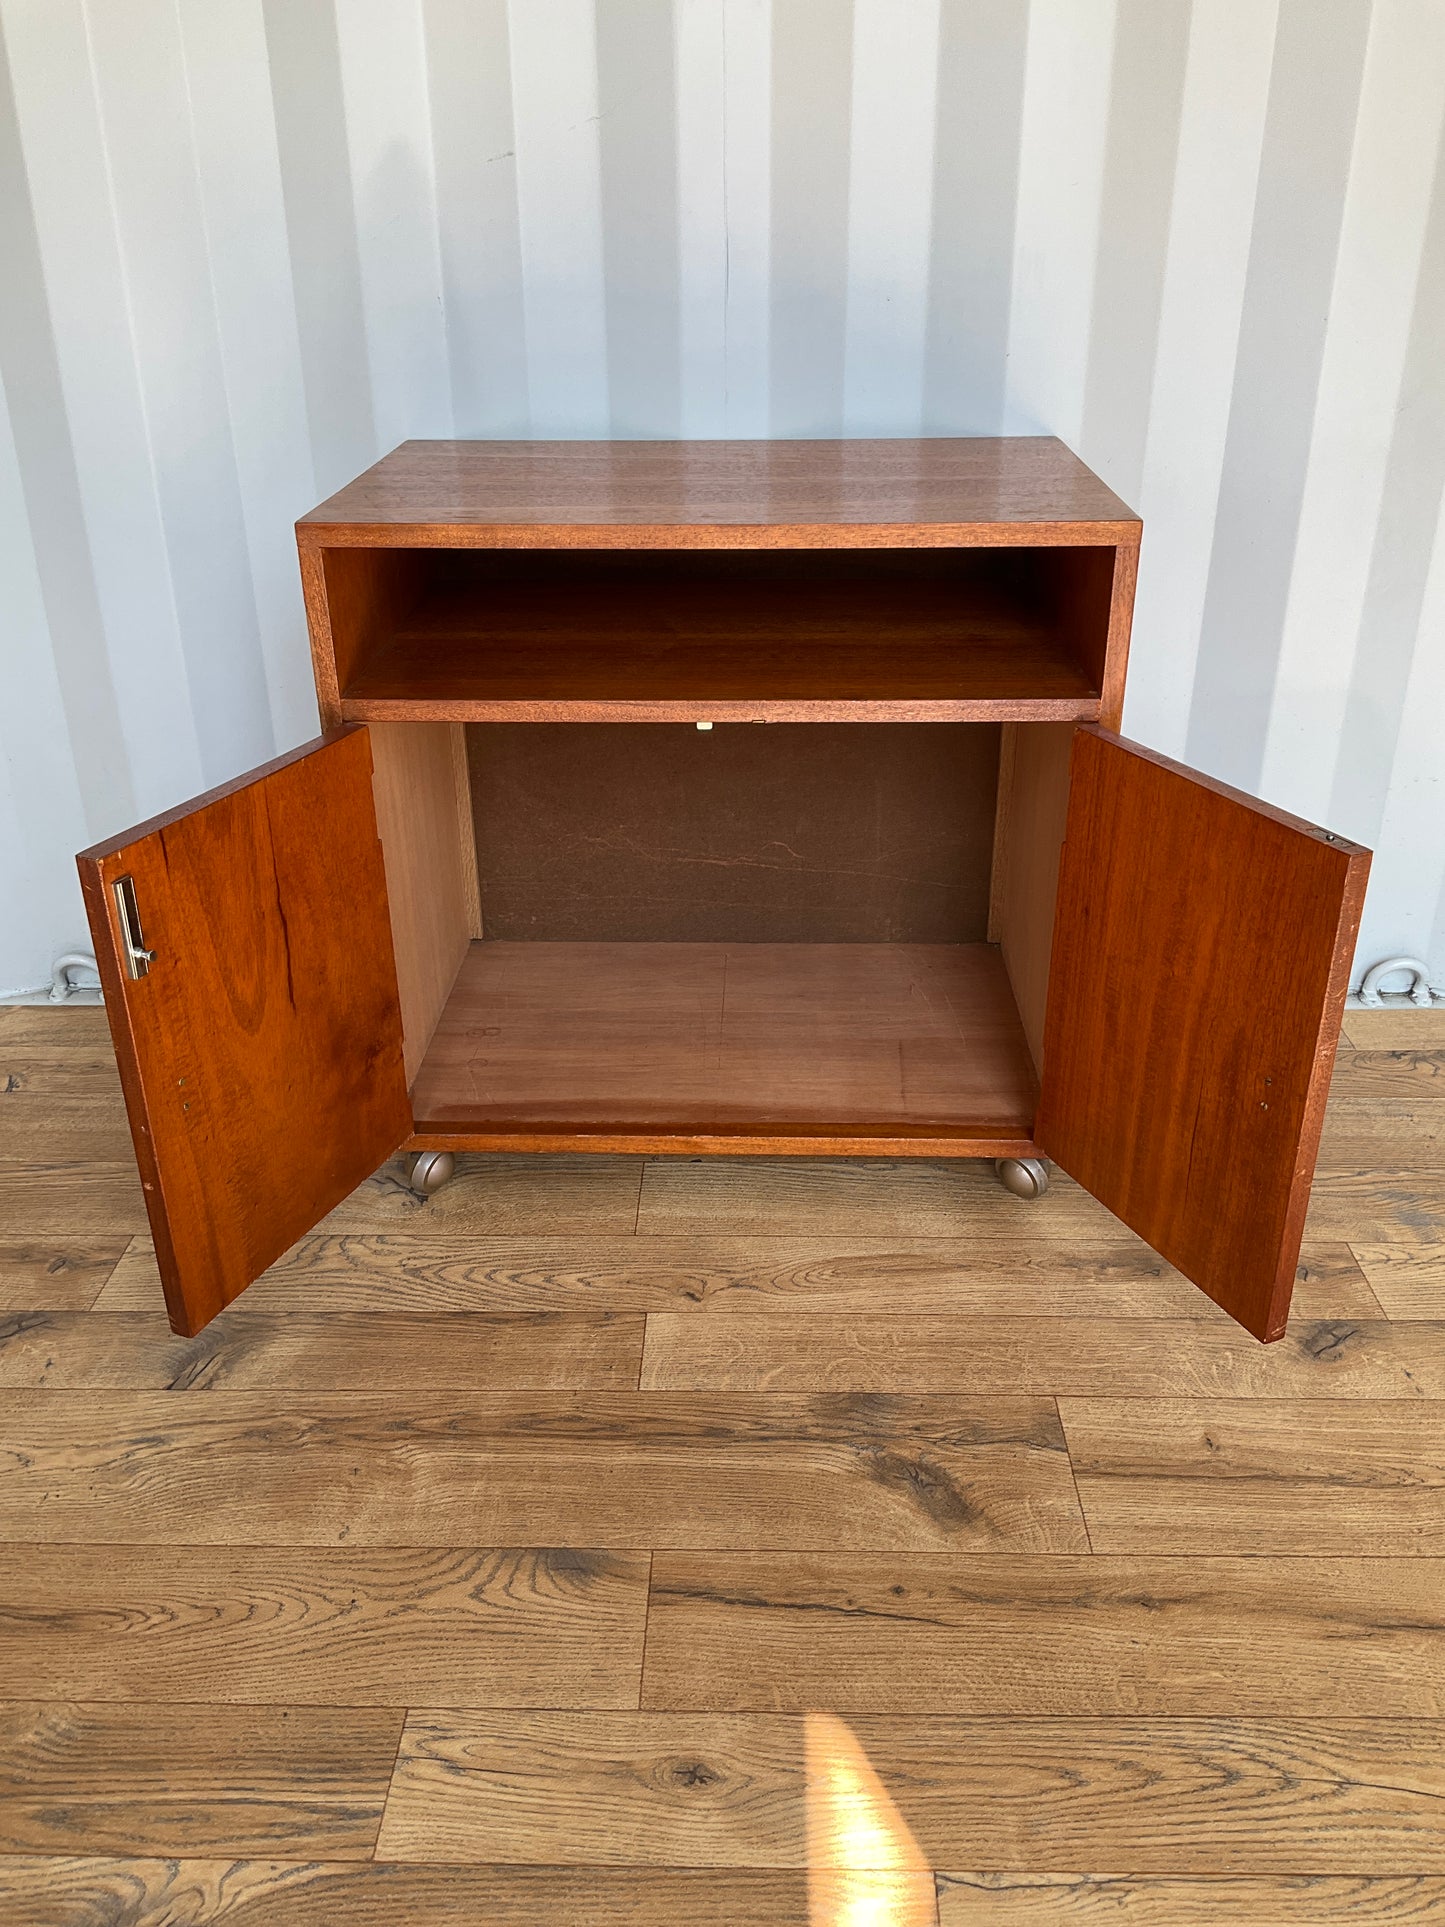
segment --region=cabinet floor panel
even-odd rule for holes
[[[1000,1155],[1028,1146],[1037,1094],[1033,1068],[999,953],[992,945],[833,944],[543,943],[473,942],[412,1091],[417,1139],[486,1144],[534,1139],[681,1148],[799,1150],[852,1149]]]

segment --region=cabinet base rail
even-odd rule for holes
[[[424,1120],[401,1147],[404,1152],[565,1153],[677,1156],[759,1156],[1043,1160],[1044,1154],[1030,1138],[1011,1131],[994,1134],[902,1131],[895,1126],[880,1130],[801,1131],[787,1126],[753,1127],[736,1131],[705,1131],[599,1124],[572,1128],[553,1125],[496,1124],[481,1129]]]

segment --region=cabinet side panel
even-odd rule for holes
[[[414,1081],[475,929],[477,888],[474,856],[464,836],[463,821],[471,818],[458,804],[455,725],[444,723],[394,723],[372,725],[373,781],[378,826],[385,863],[408,1083]]]
[[[402,619],[421,597],[426,587],[426,558],[408,550],[356,547],[324,548],[304,539],[300,549],[300,562],[311,640],[314,676],[323,717],[330,723],[339,717],[339,704],[360,664],[375,650],[389,641]]]
[[[999,943],[1035,1067],[1043,1074],[1045,1017],[1059,868],[1068,804],[1070,755],[1075,727],[1070,724],[1015,724],[1000,785],[989,936]]]

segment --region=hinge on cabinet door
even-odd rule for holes
[[[127,875],[116,880],[112,886],[118,913],[128,975],[132,979],[138,979],[146,975],[155,959],[156,952],[145,948],[133,878]]]

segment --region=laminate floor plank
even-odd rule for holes
[[[386,1709],[192,1705],[170,1706],[0,1702],[0,1853],[199,1855],[366,1859],[374,1846],[402,1726],[402,1714]]]
[[[56,1238],[91,1243],[129,1237],[149,1230],[141,1182],[132,1155],[109,1162],[82,1158],[23,1160],[0,1158],[0,1223],[7,1237],[32,1241]]]
[[[1045,1197],[1030,1204],[1003,1190],[988,1160],[939,1160],[651,1158],[645,1166],[637,1224],[641,1236],[787,1235],[857,1237],[987,1237],[1003,1250],[1055,1241],[1104,1240],[1130,1236],[1118,1219],[1059,1171]]]
[[[1351,1248],[1376,1297],[1391,1320],[1445,1319],[1445,1238],[1417,1243],[1358,1243]]]
[[[1106,1921],[1112,1927],[1386,1927],[1386,1923],[1434,1923],[1445,1919],[1445,1879],[1411,1873],[1374,1875],[1283,1875],[1268,1879],[1187,1877],[1122,1874],[1037,1874],[942,1873],[937,1883],[941,1927],[1097,1927]]]
[[[90,1311],[132,1241],[122,1237],[94,1242],[73,1242],[63,1239],[0,1239],[0,1313],[34,1310]]]
[[[1064,1399],[1060,1407],[1095,1552],[1416,1556],[1445,1554],[1445,1403],[1357,1400],[1303,1405],[1297,1401]]]
[[[1428,1009],[1394,1006],[1376,1010],[1346,1009],[1342,1025],[1342,1035],[1356,1050],[1445,1050],[1445,1006]]]
[[[1306,1238],[1313,1242],[1396,1242],[1408,1245],[1445,1241],[1445,1165],[1435,1163],[1418,1170],[1372,1154],[1352,1168],[1331,1167],[1316,1172],[1306,1224]]]
[[[107,1017],[102,1005],[60,1004],[0,1006],[0,1047],[29,1046],[45,1043],[90,1045],[110,1054],[110,1041]]]
[[[934,1881],[930,1875],[808,1875],[801,1872],[424,1866],[322,1862],[0,1858],[0,1918],[7,1904],[25,1927],[543,1927],[769,1927],[820,1927],[820,1923],[878,1920],[890,1927],[937,1927]]]
[[[573,1156],[529,1155],[457,1156],[455,1177],[429,1200],[410,1189],[402,1160],[392,1159],[348,1197],[316,1228],[323,1233],[392,1232],[403,1225],[428,1237],[446,1238],[529,1232],[545,1225],[549,1236],[631,1235],[635,1227],[643,1165],[641,1157]]]
[[[285,1387],[284,1398],[309,1391],[457,1391],[636,1387],[645,1326],[641,1315],[597,1312],[444,1315],[255,1310],[247,1299],[223,1312],[193,1338],[176,1337],[161,1312],[107,1314],[36,1311],[0,1317],[0,1387],[104,1388],[249,1391]]]
[[[1392,1872],[1402,1867],[1445,1874],[1445,1721],[1396,1721],[892,1718],[869,1715],[491,1713],[445,1709],[409,1713],[377,1850],[382,1859],[590,1865],[765,1867],[848,1864],[856,1849],[860,1808],[901,1860],[949,1867],[967,1858],[997,1869],[1127,1866],[1136,1873]]]
[[[1375,1106],[1385,1106],[1397,1101],[1413,1109],[1418,1106],[1445,1107],[1445,1040],[1433,1048],[1369,1048],[1340,1051],[1330,1095],[1330,1110],[1337,1111],[1347,1107],[1367,1117]]]
[[[246,1392],[140,1393],[12,1391],[0,1407],[0,1541],[170,1545],[456,1546],[475,1543],[655,1547],[1087,1551],[1088,1543],[1053,1401],[835,1397],[721,1398],[595,1393],[277,1395]]]
[[[1039,1716],[1199,1716],[1438,1717],[1445,1711],[1445,1560],[1062,1556],[708,1554],[659,1551],[654,1560],[641,1705],[655,1711],[812,1711]]]
[[[1266,1347],[1229,1321],[974,1318],[965,1314],[911,1317],[857,1314],[821,1321],[790,1312],[767,1319],[704,1319],[669,1313],[649,1313],[641,1382],[645,1388],[720,1392],[767,1391],[941,1392],[966,1389],[976,1394],[1147,1397],[1167,1393],[1179,1396],[1445,1399],[1445,1322],[1407,1324],[1360,1320],[1292,1321],[1285,1337]]]
[[[125,1117],[123,1093],[108,1034],[102,1046],[92,1043],[83,1045],[36,1041],[16,1043],[0,1031],[0,1112],[14,1099],[17,1111],[41,1108],[44,1101],[108,1103],[120,1117]]]
[[[574,1550],[485,1549],[398,1551],[172,1548],[160,1556],[153,1544],[96,1549],[83,1545],[0,1547],[0,1689],[32,1698],[191,1703],[201,1692],[208,1703],[403,1707],[413,1704],[635,1707],[647,1600],[648,1555]]]
[[[1337,1128],[1321,1141],[1316,1170],[1321,1179],[1354,1174],[1371,1165],[1388,1163],[1397,1173],[1412,1172],[1427,1180],[1445,1168],[1445,1134],[1438,1130],[1428,1133],[1414,1128],[1408,1138],[1352,1129],[1348,1120],[1341,1120]]]
[[[1186,1318],[1224,1324],[1228,1315],[1137,1239],[1042,1245],[1002,1254],[986,1239],[918,1239],[888,1243],[826,1238],[603,1238],[501,1237],[436,1239],[418,1231],[305,1238],[248,1289],[243,1302],[247,1311],[536,1313],[667,1311],[766,1316],[796,1310],[821,1318],[857,1313]],[[1293,1301],[1297,1317],[1380,1319],[1383,1312],[1347,1244],[1306,1248]],[[163,1301],[150,1241],[138,1238],[129,1246],[93,1308],[99,1311],[159,1311]]]
[[[0,1068],[0,1158],[30,1161],[83,1159],[99,1161],[124,1161],[133,1155],[131,1135],[119,1093],[66,1095],[34,1090],[17,1082],[22,1073],[10,1072],[8,1090],[6,1073]]]

